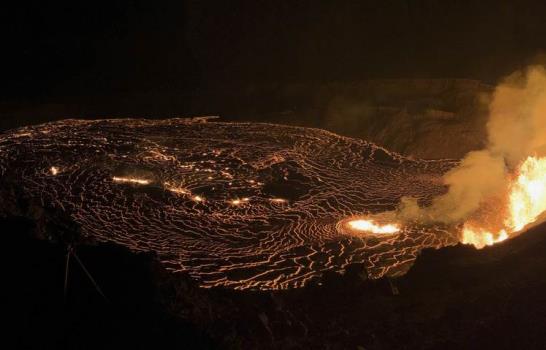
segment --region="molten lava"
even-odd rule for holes
[[[546,158],[528,157],[522,164],[519,169],[519,175],[511,186],[509,201],[509,208],[510,216],[505,223],[512,231],[518,231],[522,229],[527,225],[536,221],[541,214],[546,210]]]
[[[462,242],[466,244],[472,244],[477,248],[482,248],[487,245],[491,245],[503,241],[517,233],[529,225],[537,221],[542,213],[546,211],[546,158],[528,157],[517,169],[515,178],[511,181],[508,190],[508,199],[507,208],[502,219],[501,217],[504,228],[494,233],[474,223],[465,223],[462,234]]]
[[[348,222],[347,224],[352,230],[369,232],[376,234],[392,234],[396,233],[400,231],[400,227],[396,224],[378,224],[372,220],[366,219],[356,219]]]
[[[440,178],[457,163],[450,160],[425,161],[407,158],[362,140],[344,137],[322,130],[270,124],[205,122],[185,119],[151,120],[120,119],[116,120],[68,120],[20,129],[0,134],[0,192],[20,195],[55,211],[70,210],[70,215],[61,215],[75,224],[84,238],[121,245],[136,252],[153,252],[169,271],[188,273],[203,288],[220,287],[235,289],[274,290],[300,287],[322,278],[325,271],[342,271],[352,264],[363,264],[370,278],[401,275],[408,269],[421,250],[455,244],[459,239],[441,225],[430,224],[426,229],[412,223],[407,225],[392,212],[378,212],[385,208],[392,208],[400,197],[417,197],[427,202],[446,191]],[[19,215],[17,206],[0,204],[0,216]]]
[[[463,230],[462,239],[462,243],[467,244],[471,244],[480,249],[488,245],[492,245],[499,242],[503,241],[509,238],[508,233],[504,229],[495,234],[484,229],[480,228],[476,228],[470,225],[465,224]]]
[[[129,177],[119,177],[115,176],[111,179],[115,182],[124,183],[130,183],[142,185],[147,185],[151,183],[151,181],[146,179],[137,178]]]

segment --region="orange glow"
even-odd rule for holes
[[[230,201],[231,204],[234,205],[240,205],[246,203],[250,200],[248,197],[244,197],[246,198],[239,199],[235,199]]]
[[[204,200],[204,198],[198,195],[196,195],[192,197],[192,201],[193,200],[196,202],[203,202]]]
[[[117,177],[115,176],[111,179],[115,182],[126,183],[132,183],[142,185],[146,185],[151,183],[151,181],[146,179],[137,178],[129,177]]]
[[[479,227],[474,223],[464,223],[461,242],[467,244],[472,244],[479,249],[505,240],[522,230],[528,225],[536,222],[541,214],[546,211],[546,158],[528,157],[519,167],[516,173],[517,175],[511,182],[509,186],[508,202],[505,217],[502,221],[505,228],[495,233],[491,232],[485,228]]]
[[[519,169],[518,176],[511,186],[509,201],[509,208],[510,216],[504,223],[513,231],[518,231],[522,229],[527,225],[536,221],[541,214],[546,210],[546,158],[528,157],[522,164]]]
[[[274,198],[269,200],[272,202],[275,203],[285,203],[286,201],[285,199],[281,198]]]
[[[352,229],[358,231],[363,231],[370,232],[376,234],[392,234],[396,233],[400,231],[399,225],[395,224],[383,224],[385,225],[378,224],[372,220],[360,219],[356,219],[348,222],[347,225]]]
[[[466,224],[463,229],[462,243],[467,244],[471,244],[480,249],[486,246],[489,246],[494,244],[505,240],[509,237],[505,229],[501,230],[498,234],[494,234],[486,230],[475,228]]]
[[[51,174],[55,176],[56,175],[59,173],[59,168],[54,166],[53,165],[50,169]]]
[[[169,182],[165,182],[164,185],[165,185],[165,189],[173,193],[184,195],[187,195],[191,193],[186,189],[182,187],[178,186],[171,185]]]

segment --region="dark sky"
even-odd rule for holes
[[[1,100],[38,97],[121,93],[125,92],[185,90],[225,83],[266,83],[344,81],[370,78],[437,77],[473,78],[493,82],[501,76],[527,63],[546,48],[546,2],[537,0],[435,1],[431,0],[335,1],[304,0],[300,1],[231,1],[110,1],[106,4],[78,1],[65,5],[42,1],[26,2],[4,7],[1,12],[2,82]]]

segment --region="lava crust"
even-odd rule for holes
[[[409,159],[362,140],[343,137],[323,130],[279,125],[254,123],[226,123],[211,121],[206,118],[147,120],[126,119],[86,121],[70,120],[21,128],[0,135],[0,191],[10,190],[15,186],[23,198],[40,202],[46,209],[61,212],[78,225],[83,236],[96,241],[117,243],[136,251],[154,251],[169,270],[187,272],[203,287],[221,286],[238,289],[282,289],[302,286],[313,280],[318,280],[325,271],[343,272],[350,263],[363,263],[372,278],[405,273],[422,248],[443,246],[456,243],[457,239],[449,227],[406,224],[397,235],[375,236],[352,235],[339,230],[338,223],[347,218],[384,212],[395,208],[402,196],[412,196],[426,204],[431,198],[444,192],[441,176],[456,163],[448,160],[429,161]],[[4,206],[2,216],[15,215]]]

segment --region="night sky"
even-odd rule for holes
[[[2,119],[11,118],[14,103],[27,106],[46,103],[65,104],[75,99],[99,101],[105,99],[136,99],[135,94],[171,94],[180,92],[196,95],[207,89],[226,85],[246,87],[258,85],[298,83],[313,84],[336,81],[346,82],[374,78],[468,78],[494,83],[501,77],[537,59],[546,48],[546,28],[543,24],[546,4],[538,0],[510,1],[468,1],[442,2],[427,0],[386,1],[176,1],[159,3],[146,1],[111,1],[106,4],[73,2],[67,5],[37,1],[3,5],[0,21],[4,27],[2,33],[0,112]],[[116,114],[106,103],[97,114]],[[172,113],[189,111],[177,105],[168,111]],[[189,112],[209,112],[198,108]],[[12,121],[2,126],[22,124]]]

